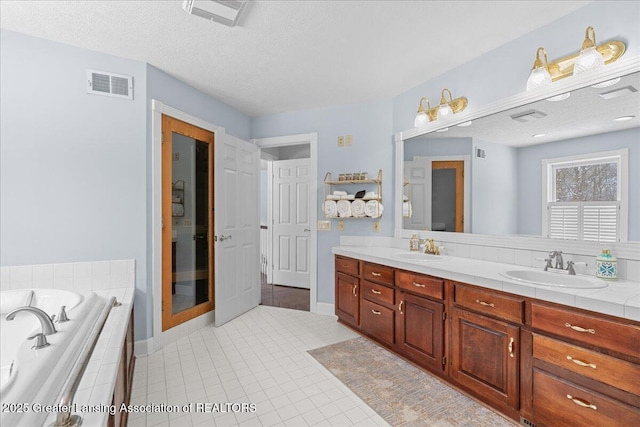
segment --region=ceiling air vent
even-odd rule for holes
[[[132,100],[133,98],[133,80],[132,76],[128,76],[101,71],[91,70],[87,70],[87,93],[110,96]]]
[[[247,0],[183,0],[183,8],[190,14],[198,16],[232,27],[236,25],[242,13],[246,6]]]

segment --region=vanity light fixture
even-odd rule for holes
[[[468,100],[464,97],[460,97],[453,99],[450,91],[446,88],[442,91],[440,105],[431,108],[429,101],[426,97],[421,98],[416,116],[414,122],[414,127],[420,127],[424,126],[430,122],[439,119],[444,119],[464,110],[468,104]],[[446,91],[450,97],[448,102],[445,96]],[[425,100],[427,104],[426,110],[423,104]]]
[[[561,79],[572,75],[576,75],[589,70],[598,68],[605,65],[616,61],[624,54],[626,47],[623,42],[615,40],[609,41],[596,46],[595,31],[590,25],[586,30],[585,35],[585,39],[579,52],[573,54],[548,63],[545,49],[541,47],[537,50],[536,59],[527,83],[527,90],[532,90],[536,88],[544,86]],[[546,71],[549,75],[550,81],[547,78]]]
[[[435,120],[437,111],[431,108],[429,100],[425,96],[420,99],[419,107],[414,121],[414,127],[420,127],[425,126],[429,122]],[[427,105],[427,109],[425,109],[423,105],[423,101],[426,101]]]
[[[602,82],[597,84],[591,85],[592,88],[603,88],[607,87],[612,86],[620,82],[621,78],[619,77],[613,79]]]
[[[443,128],[436,131],[436,133],[440,133],[448,131],[450,129],[447,127],[445,128]]]
[[[635,118],[635,116],[631,115],[629,116],[625,116],[619,117],[614,119],[614,121],[618,121],[618,122],[622,121],[626,121],[631,120]]]
[[[552,80],[548,65],[546,50],[541,46],[537,51],[535,60],[529,77],[527,81],[527,91],[552,84]]]

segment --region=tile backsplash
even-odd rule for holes
[[[83,291],[135,287],[135,260],[118,260],[70,263],[28,265],[0,267],[0,290],[35,288],[48,288]]]

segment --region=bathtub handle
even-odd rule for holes
[[[50,345],[47,341],[46,337],[44,333],[38,333],[34,335],[27,338],[30,340],[35,339],[36,339],[36,343],[30,348],[37,350],[46,347]]]
[[[77,363],[74,366],[68,379],[65,383],[60,401],[59,408],[63,408],[67,411],[59,411],[56,418],[55,426],[81,425],[82,420],[80,416],[71,414],[73,400],[83,375],[90,360],[102,330],[112,308],[116,303],[116,297],[111,297],[101,312],[99,317],[91,332],[89,339],[80,356]]]

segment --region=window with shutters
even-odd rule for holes
[[[543,161],[543,195],[546,211],[543,215],[543,230],[546,237],[559,239],[601,242],[614,242],[627,241],[627,216],[626,212],[627,200],[627,166],[628,150],[620,150],[615,152],[597,153],[569,158],[548,159]]]

